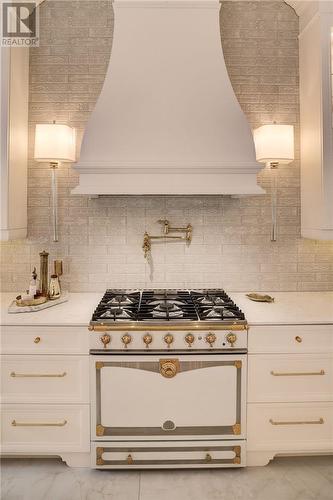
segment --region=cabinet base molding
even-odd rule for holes
[[[60,456],[63,462],[65,462],[68,466],[73,467],[90,467],[90,463],[91,459],[90,457],[90,453],[67,453]]]
[[[247,466],[266,466],[269,462],[275,458],[280,457],[291,457],[314,456],[322,456],[333,455],[333,451],[324,452],[320,453],[315,451],[304,452],[298,453],[300,452],[288,453],[280,453],[272,450],[266,451],[247,451],[246,456],[246,462]]]
[[[60,458],[64,462],[70,467],[90,467],[91,457],[91,453],[76,453],[78,452],[70,453],[48,453],[27,453],[26,454],[6,453],[1,454],[1,458],[20,458],[25,459],[29,458],[36,459],[41,459]]]
[[[275,455],[275,451],[247,451],[246,458],[247,466],[263,466],[267,465],[270,461],[274,459]]]

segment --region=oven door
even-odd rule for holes
[[[92,405],[92,435],[94,440],[154,440],[205,439],[245,439],[246,409],[246,356],[232,354],[214,355],[177,355],[173,353],[169,356],[161,355],[91,355]]]

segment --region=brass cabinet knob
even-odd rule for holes
[[[226,335],[226,339],[229,344],[230,344],[232,348],[233,347],[237,339],[237,335],[233,333],[230,333]]]
[[[212,461],[212,457],[208,452],[205,457],[205,461],[208,463]]]
[[[216,340],[216,335],[214,333],[210,333],[206,335],[205,339],[208,344],[209,342],[210,347],[213,347],[213,343],[214,344]]]
[[[36,338],[35,336],[34,343],[37,344],[41,341],[41,337],[37,336]]]
[[[164,336],[164,341],[167,345],[168,348],[170,348],[170,346],[172,343],[174,339],[173,335],[169,333]]]
[[[185,341],[188,345],[188,347],[191,347],[195,339],[194,335],[190,333],[185,336]]]
[[[128,465],[134,464],[133,463],[133,458],[131,454],[128,455],[126,460]]]
[[[111,336],[108,334],[103,334],[100,338],[100,339],[104,346],[104,348],[107,348],[107,346],[110,342],[111,340]]]
[[[127,347],[127,346],[132,340],[132,339],[131,335],[127,334],[124,334],[121,339],[122,341],[125,346],[126,349]]]
[[[149,345],[152,343],[153,337],[152,339],[152,335],[147,333],[143,337],[143,341],[145,344],[147,349],[148,347],[149,349]]]
[[[301,343],[302,342],[302,338],[300,336],[296,336],[295,339],[298,343]]]

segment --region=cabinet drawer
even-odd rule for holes
[[[273,403],[271,404],[248,404],[248,429],[247,442],[249,451],[260,450],[274,450],[278,452],[325,451],[333,451],[333,403],[299,403],[289,404]]]
[[[248,388],[248,402],[272,402],[333,401],[333,355],[315,355],[301,354],[299,355],[249,355]]]
[[[88,329],[80,327],[27,327],[8,326],[2,327],[1,346],[2,354],[89,354]]]
[[[90,448],[89,421],[89,405],[2,405],[1,410],[1,421],[2,453],[23,453],[52,452],[56,453],[65,451],[72,452],[89,452]]]
[[[20,356],[8,355],[1,357],[1,381],[2,403],[89,403],[89,356]]]
[[[114,443],[106,442],[94,443],[91,454],[91,467],[107,469],[126,468],[130,469],[141,468],[179,468],[198,467],[202,468],[223,467],[236,467],[245,466],[245,445],[244,441],[205,441],[187,442],[179,441],[176,443],[140,443],[120,442]]]
[[[250,327],[248,339],[249,343],[248,347],[249,353],[333,353],[333,325],[286,325],[284,326],[258,326]]]

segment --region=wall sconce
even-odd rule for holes
[[[57,177],[56,172],[60,162],[75,162],[75,156],[76,130],[66,125],[54,123],[52,124],[37,124],[35,131],[35,142],[34,157],[37,162],[49,162],[52,175],[52,208],[53,230],[53,241],[58,241],[57,214],[58,210],[57,187]]]
[[[276,241],[277,217],[277,169],[280,164],[288,164],[294,160],[294,127],[291,125],[269,124],[271,125],[264,125],[254,130],[253,132],[256,151],[256,158],[258,162],[265,163],[267,167],[272,170],[271,183],[271,202],[272,218],[271,241]]]

